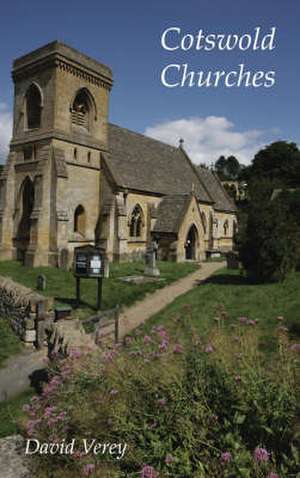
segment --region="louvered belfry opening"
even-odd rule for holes
[[[89,99],[87,94],[84,90],[80,90],[77,94],[73,103],[71,111],[72,121],[72,125],[85,129],[87,131],[89,131],[90,123],[90,104]]]

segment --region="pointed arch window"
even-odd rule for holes
[[[142,236],[143,222],[143,212],[140,206],[136,205],[132,211],[129,223],[129,229],[130,237],[140,237]]]
[[[74,213],[74,232],[77,233],[82,234],[80,235],[85,236],[86,226],[86,213],[84,208],[82,205],[78,205]]]
[[[28,129],[36,129],[41,127],[41,118],[42,102],[42,98],[40,90],[35,83],[31,84],[26,93],[26,125]]]

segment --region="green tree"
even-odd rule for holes
[[[220,156],[218,160],[216,161],[215,166],[215,170],[222,181],[223,180],[235,180],[237,179],[239,175],[241,170],[241,166],[238,160],[237,160],[235,156],[232,155],[226,158],[224,157],[226,156]]]
[[[269,179],[282,186],[286,185],[290,187],[296,186],[300,186],[300,151],[295,143],[291,142],[289,143],[285,141],[277,141],[265,147],[256,154],[252,162],[252,166],[250,168],[250,178],[264,177]]]
[[[295,266],[296,243],[295,230],[295,223],[289,212],[288,206],[278,198],[271,201],[261,199],[264,197],[265,190],[262,186],[256,198],[249,202],[245,223],[240,229],[240,233],[238,239],[238,247],[240,254],[240,258],[249,277],[253,280],[262,282],[266,282],[272,280],[283,280],[286,276]]]

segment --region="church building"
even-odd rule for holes
[[[174,147],[143,135],[109,123],[109,97],[113,82],[110,68],[62,43],[55,41],[14,61],[12,74],[15,87],[13,133],[8,157],[0,178],[0,259],[18,259],[31,266],[49,265],[68,268],[72,263],[74,247],[94,243],[104,248],[109,260],[127,261],[142,257],[150,244],[155,240],[159,259],[178,261],[192,260],[201,261],[214,252],[224,252],[232,249],[236,222],[236,208],[214,173],[206,168],[195,166],[185,151],[182,140]]]

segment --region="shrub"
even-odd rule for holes
[[[239,238],[238,245],[241,260],[246,271],[249,277],[255,281],[266,282],[272,280],[284,280],[287,274],[295,267],[296,247],[295,229],[291,218],[288,211],[288,207],[281,200],[274,200],[263,203],[251,203],[249,207],[246,223]]]
[[[150,335],[127,337],[124,346],[105,350],[99,355],[73,353],[71,358],[52,364],[52,377],[40,397],[34,397],[27,407],[29,418],[24,425],[27,434],[44,442],[76,439],[78,443],[82,438],[95,439],[102,443],[127,443],[128,447],[122,461],[103,455],[81,454],[77,451],[74,455],[36,455],[33,462],[39,478],[51,475],[55,478],[76,476],[107,477],[213,478],[220,476],[227,478],[243,477],[247,478],[288,477],[296,473],[295,428],[297,411],[296,374],[298,344],[291,347],[283,325],[277,331],[277,350],[269,363],[259,348],[260,331],[255,321],[242,316],[231,329],[223,326],[223,319],[219,320],[208,339],[204,340],[191,331],[189,344],[182,345],[161,326],[154,327]],[[179,327],[184,326],[181,319]]]

